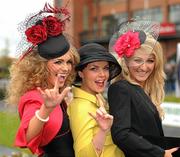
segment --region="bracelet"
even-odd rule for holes
[[[39,115],[39,110],[36,110],[35,115],[37,119],[43,122],[47,122],[49,120],[49,116],[45,119],[41,118]]]

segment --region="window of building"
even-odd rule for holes
[[[180,15],[180,4],[176,5],[174,5],[170,6],[170,15],[169,13],[170,17],[170,21],[174,23],[180,23],[180,17],[179,19]]]
[[[117,13],[115,14],[103,17],[102,21],[102,25],[103,35],[109,37],[107,36],[111,36],[116,30],[117,32],[118,26],[119,24],[122,19],[127,18],[127,13]]]
[[[179,19],[180,15],[180,4],[176,4],[178,5],[174,5],[170,6],[170,10],[168,11],[170,11],[169,15],[170,21],[176,24],[176,29],[179,33],[180,31],[180,17]]]
[[[116,20],[118,25],[123,21],[125,21],[123,20],[128,18],[128,13],[117,13],[113,15],[115,19]]]
[[[89,11],[87,6],[85,5],[84,4],[83,11],[83,30],[85,30],[85,31],[89,29],[89,25],[88,21],[89,17]]]
[[[159,8],[150,8],[148,9],[138,10],[133,12],[133,17],[138,17],[136,16],[141,17],[148,17],[152,19],[153,20],[157,21],[162,22],[163,18],[161,9]]]

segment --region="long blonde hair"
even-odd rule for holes
[[[137,51],[140,51],[149,53],[149,52],[154,54],[155,56],[155,65],[154,69],[152,73],[149,77],[145,82],[145,84],[143,88],[145,92],[149,95],[152,101],[156,107],[159,113],[160,117],[164,117],[164,113],[162,107],[160,106],[164,98],[165,93],[164,92],[164,82],[165,78],[164,67],[164,58],[162,48],[159,42],[154,40],[152,37],[148,36],[147,36],[146,40]],[[131,79],[129,70],[126,64],[126,58],[122,57],[124,58],[119,59],[119,61],[122,67],[122,76],[129,82],[133,84],[137,84],[136,82]],[[149,51],[146,50],[151,50]]]
[[[33,49],[31,53],[23,58],[21,61],[18,60],[13,63],[10,68],[10,81],[8,85],[7,90],[6,101],[8,104],[17,105],[20,98],[24,93],[37,87],[42,87],[40,88],[44,89],[49,87],[48,81],[49,71],[47,67],[47,64],[48,60],[44,58],[41,57],[38,53],[36,49]],[[66,81],[64,87],[71,84],[73,82],[76,75],[75,68],[76,65],[79,61],[79,56],[75,48],[71,45],[69,52],[70,51],[71,52],[73,60],[73,64],[72,71]]]

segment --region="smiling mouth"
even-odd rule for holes
[[[65,80],[67,78],[67,74],[56,74],[56,77],[58,77],[58,79],[60,82]]]
[[[105,81],[95,81],[96,84],[101,87],[104,87]]]

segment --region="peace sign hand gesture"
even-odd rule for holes
[[[109,131],[112,125],[113,121],[113,116],[107,113],[107,111],[106,111],[104,106],[105,102],[102,100],[101,96],[97,94],[96,96],[99,104],[100,104],[100,107],[97,109],[96,114],[97,115],[95,115],[91,113],[89,113],[92,118],[95,119],[99,126],[102,131],[107,132]]]
[[[55,82],[54,88],[50,89],[47,89],[43,90],[40,88],[38,88],[38,89],[42,95],[42,97],[43,97],[46,108],[50,108],[52,109],[56,107],[56,105],[59,105],[65,97],[70,90],[71,89],[70,87],[66,87],[60,94],[59,91],[59,80],[58,82],[59,75],[58,75]]]

